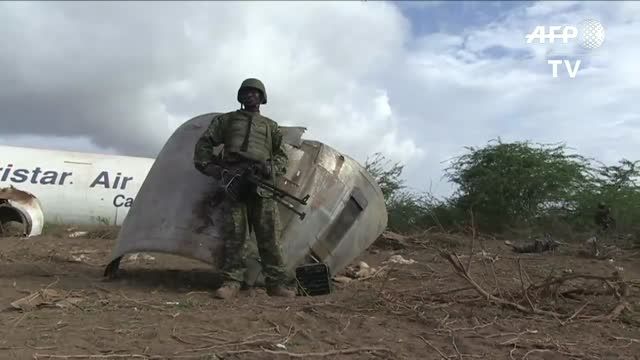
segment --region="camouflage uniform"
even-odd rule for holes
[[[598,206],[594,215],[594,221],[597,227],[596,234],[596,242],[594,245],[599,242],[606,243],[610,243],[609,235],[611,235],[611,232],[615,226],[615,219],[611,215],[611,210],[604,202],[600,202]],[[615,244],[615,238],[614,241]]]
[[[290,281],[285,268],[279,241],[281,233],[277,203],[269,191],[253,186],[242,192],[243,197],[235,201],[228,198],[222,203],[225,220],[223,227],[225,238],[225,259],[222,269],[225,282],[224,287],[238,287],[244,278],[246,255],[247,224],[255,234],[264,274],[267,291],[281,289],[288,285]],[[215,117],[196,144],[194,154],[194,162],[197,169],[206,174],[206,168],[211,165],[221,164],[228,168],[241,169],[258,163],[268,168],[270,183],[275,184],[276,178],[283,175],[286,171],[288,159],[283,144],[283,137],[276,122],[256,112],[241,109]],[[241,103],[240,92],[245,87],[258,88],[262,93],[262,104],[266,103],[266,93],[261,82],[255,79],[246,79],[238,92],[238,99]],[[214,148],[224,143],[224,149],[218,157],[214,157]]]
[[[598,204],[598,207],[594,216],[594,221],[601,231],[605,232],[610,229],[614,222],[612,217],[610,213],[610,209],[607,207],[605,203],[602,202]]]

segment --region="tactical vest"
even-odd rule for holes
[[[236,111],[231,114],[227,121],[224,138],[225,148],[225,154],[231,154],[238,155],[244,158],[256,161],[265,161],[271,157],[271,137],[269,120],[257,113],[254,114],[247,112]]]

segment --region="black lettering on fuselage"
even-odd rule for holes
[[[0,167],[0,181],[9,181],[15,183],[23,183],[29,180],[31,184],[54,185],[65,185],[65,180],[72,175],[72,172],[60,172],[56,170],[49,170],[43,171],[39,166],[32,170],[21,168],[14,169],[12,164],[8,164],[5,168]],[[38,178],[41,173],[42,176]]]
[[[93,188],[99,185],[107,189],[116,189],[119,187],[120,190],[124,190],[126,188],[128,181],[133,180],[133,177],[121,177],[122,173],[118,172],[115,177],[112,184],[110,180],[108,171],[102,171],[94,180],[89,187]]]
[[[40,180],[40,184],[56,184],[58,173],[54,171],[48,171],[44,172],[42,177]]]
[[[11,169],[13,165],[12,164],[8,164],[5,168],[1,179],[2,181],[6,181],[8,176],[10,173]]]
[[[31,178],[31,183],[33,184],[37,184],[38,181],[37,180],[38,175],[41,173],[41,168],[39,167],[37,167],[33,170]]]
[[[114,178],[113,188],[117,188],[120,180],[120,176],[121,174],[119,171],[116,175],[115,180]]]
[[[126,188],[127,184],[128,181],[133,180],[133,177],[124,177],[122,180],[122,185],[120,189],[123,190]]]
[[[13,171],[11,179],[10,179],[12,182],[19,183],[25,182],[28,178],[29,171],[25,169],[17,169]]]
[[[128,199],[125,195],[121,194],[119,194],[114,197],[113,201],[113,205],[116,207],[131,207],[133,203],[134,199],[130,197]]]
[[[96,186],[97,185],[101,185],[105,188],[109,188],[109,176],[107,171],[102,171],[94,180],[91,184],[90,187],[92,188]]]
[[[62,172],[60,176],[59,185],[64,185],[65,181],[65,179],[69,176],[73,174],[70,172]]]

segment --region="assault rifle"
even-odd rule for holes
[[[222,179],[224,191],[235,200],[239,200],[243,198],[247,189],[249,184],[252,184],[268,191],[274,195],[274,199],[286,207],[291,211],[298,215],[302,221],[307,214],[298,210],[289,202],[283,198],[289,198],[303,205],[307,205],[307,200],[310,198],[308,194],[301,199],[269,183],[260,177],[255,175],[251,167],[240,169],[231,169],[221,165],[218,165],[222,171]]]

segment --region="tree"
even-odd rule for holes
[[[593,214],[598,203],[602,202],[610,207],[618,225],[619,230],[629,231],[633,229],[637,218],[640,217],[640,187],[637,183],[640,173],[638,166],[639,161],[633,162],[626,159],[622,159],[615,165],[608,166],[601,163],[594,170],[594,176],[589,188],[582,192],[580,196],[577,214],[575,221],[577,225],[584,226],[593,225]]]
[[[564,145],[540,145],[536,147],[527,142],[504,143],[499,139],[490,141],[488,145],[482,148],[467,147],[468,153],[456,158],[451,166],[445,170],[447,178],[460,187],[455,195],[454,206],[462,209],[473,210],[476,217],[477,224],[486,230],[499,231],[510,225],[530,224],[538,217],[557,208],[565,209],[575,206],[576,198],[589,183],[590,168],[587,160],[579,155],[566,155]]]
[[[373,159],[367,159],[365,163],[365,168],[377,182],[383,194],[386,201],[388,201],[395,193],[404,188],[404,181],[400,179],[404,166],[397,162],[389,166],[389,162],[382,153],[378,152],[373,155]]]

